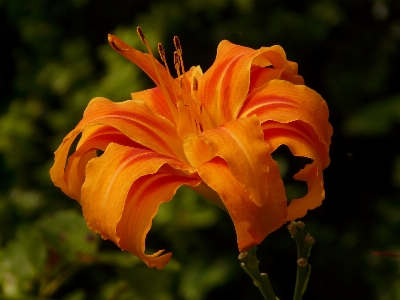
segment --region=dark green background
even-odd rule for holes
[[[182,44],[185,66],[200,65],[204,72],[213,63],[218,43],[223,39],[254,48],[278,44],[284,47],[289,60],[296,61],[307,85],[321,94],[327,102],[334,131],[331,150],[331,164],[325,172],[326,198],[322,206],[308,213],[303,220],[316,241],[310,259],[313,269],[305,299],[400,299],[400,259],[395,257],[378,257],[370,254],[374,251],[400,251],[400,122],[400,1],[349,0],[345,1],[181,0],[128,1],[114,0],[0,0],[0,39],[1,43],[0,84],[0,299],[88,299],[182,299],[189,300],[212,299],[263,299],[239,265],[235,232],[228,216],[216,207],[187,190],[181,189],[174,200],[162,206],[147,241],[148,248],[155,250],[163,248],[174,253],[172,261],[163,271],[149,269],[134,257],[90,232],[83,221],[79,205],[53,186],[47,173],[53,162],[53,153],[65,135],[75,126],[91,98],[100,95],[116,101],[128,100],[131,92],[154,86],[144,73],[113,51],[107,43],[107,33],[113,33],[139,49],[144,50],[134,31],[140,24],[152,46],[162,41],[171,64],[173,51],[172,36],[179,35]],[[269,274],[277,295],[281,300],[290,299],[294,289],[296,252],[294,243],[284,227],[269,236],[259,247],[260,269]],[[277,156],[281,163],[289,196],[302,191],[289,177],[296,171],[284,166],[292,162],[284,149]]]

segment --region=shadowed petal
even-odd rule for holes
[[[322,201],[325,197],[324,184],[322,171],[326,167],[322,160],[327,154],[327,150],[322,143],[320,143],[318,137],[309,125],[299,121],[287,124],[283,124],[274,122],[266,122],[262,124],[266,140],[271,146],[273,150],[277,149],[280,145],[284,144],[288,146],[293,155],[310,158],[314,161],[307,165],[293,177],[297,180],[306,181],[308,189],[308,193],[304,197],[292,200],[288,208],[288,213],[287,220],[290,221],[304,216],[309,209],[313,209],[321,205]]]
[[[290,61],[286,60],[286,54],[282,47],[278,45],[275,45],[271,47],[262,47],[260,50],[261,55],[254,59],[253,64],[259,66],[267,66],[271,65],[274,69],[282,71],[280,78],[281,79],[291,82],[295,84],[304,84],[304,80],[302,76],[298,75],[298,67],[297,63]]]
[[[191,166],[150,150],[132,148],[111,143],[101,157],[90,160],[86,168],[86,179],[82,189],[81,203],[85,219],[90,229],[101,234],[104,239],[109,239],[121,247],[130,251],[150,264],[151,258],[144,255],[144,239],[151,225],[151,220],[157,210],[158,205],[162,202],[169,201],[178,187],[183,184],[196,185],[201,182]],[[151,184],[151,179],[143,181],[146,176],[159,172],[162,166],[167,164],[180,175],[164,173],[158,173],[173,178],[174,184],[158,185]],[[121,224],[117,231],[117,227],[123,216],[126,204],[129,211],[123,222],[128,222],[133,226],[126,227],[126,223]],[[135,237],[135,241],[142,241],[139,245],[133,246],[125,239]],[[153,264],[162,268],[162,262]],[[136,184],[137,179],[140,184]],[[156,198],[153,196],[161,196]]]
[[[152,221],[157,212],[159,205],[172,199],[177,189],[182,185],[196,186],[200,181],[200,179],[162,173],[155,174],[144,176],[135,181],[130,189],[121,219],[117,227],[117,234],[119,238],[118,246],[122,249],[127,250],[139,257],[150,267],[155,267],[160,270],[165,266],[173,253],[169,253],[159,256],[165,250],[161,250],[151,255],[145,255],[145,238],[150,229]]]
[[[219,157],[216,157],[211,160],[199,166],[198,171],[199,175],[208,186],[218,193],[226,207],[233,221],[237,235],[239,250],[242,252],[254,245],[261,243],[266,236],[280,227],[284,224],[287,213],[286,206],[286,196],[277,165],[275,162],[271,163],[268,174],[264,178],[264,187],[268,185],[269,191],[268,196],[261,206],[256,205],[250,198],[249,193],[245,191],[242,185],[237,181],[227,163]]]

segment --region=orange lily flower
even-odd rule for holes
[[[175,68],[179,77],[172,78],[167,65],[162,44],[158,47],[163,65],[155,59],[143,34],[138,27],[139,37],[149,50],[148,55],[134,49],[113,35],[108,35],[111,47],[141,68],[156,84],[156,88],[132,93],[132,99],[121,103],[114,103],[104,98],[95,98],[88,105],[80,122],[65,138],[55,154],[55,163],[49,172],[54,184],[70,197],[79,201],[89,228],[139,257],[150,267],[161,269],[166,265],[172,254],[162,254],[163,250],[150,255],[145,253],[145,239],[160,204],[169,201],[180,186],[187,185],[226,210],[232,218],[236,230],[239,251],[243,251],[261,242],[270,233],[289,221],[304,216],[308,210],[319,206],[324,198],[323,177],[322,172],[330,163],[328,154],[332,129],[328,121],[327,105],[320,95],[304,85],[303,78],[297,74],[297,64],[287,60],[284,50],[280,46],[264,47],[256,50],[223,41],[219,44],[215,62],[204,75],[199,65],[185,72],[179,39],[175,37]],[[295,179],[307,182],[308,194],[288,204],[277,164],[270,154],[282,144],[286,144],[294,155],[311,158],[313,162],[307,165],[295,175]],[[81,133],[75,152],[68,157],[71,145]]]

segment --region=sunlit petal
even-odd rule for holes
[[[223,158],[228,164],[231,171],[236,180],[241,184],[251,200],[258,206],[262,206],[268,197],[269,186],[266,180],[269,170],[269,166],[272,161],[270,154],[270,149],[268,144],[264,142],[264,136],[258,119],[254,116],[246,119],[241,119],[226,123],[218,128],[206,131],[198,136],[192,135],[187,138],[184,143],[184,147],[186,156],[191,165],[197,167],[216,156]]]

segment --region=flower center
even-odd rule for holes
[[[177,80],[172,77],[166,61],[165,50],[161,43],[158,44],[158,51],[168,75],[168,79],[163,78],[158,70],[154,56],[148,43],[140,27],[138,27],[137,31],[141,40],[146,46],[148,50],[161,88],[177,128],[178,134],[183,141],[188,134],[199,134],[205,130],[210,129],[214,127],[209,114],[203,107],[197,96],[198,88],[198,80],[195,73],[196,68],[192,68],[187,74],[185,71],[182,56],[182,49],[178,36],[174,37],[175,52],[174,53],[174,64],[177,74]],[[172,90],[172,95],[168,92]]]

